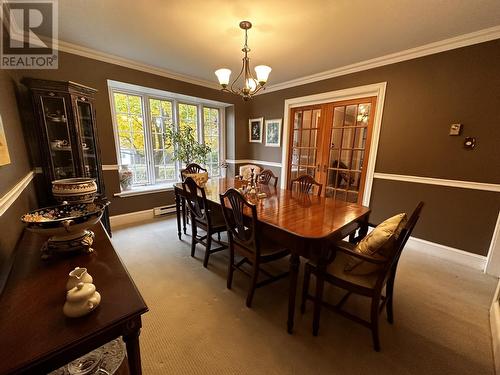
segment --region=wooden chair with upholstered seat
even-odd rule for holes
[[[262,169],[259,166],[251,164],[246,164],[248,165],[243,165],[239,167],[239,173],[240,174],[235,177],[243,180],[248,181],[250,180],[251,172],[252,168],[254,171],[254,175],[257,176],[259,175]]]
[[[238,269],[251,278],[250,285],[246,301],[246,306],[251,307],[255,289],[263,286],[287,276],[289,272],[285,272],[278,275],[272,275],[265,270],[261,269],[261,265],[267,263],[280,259],[290,254],[290,251],[280,244],[276,243],[266,236],[257,219],[257,213],[255,205],[247,201],[239,191],[233,188],[229,188],[225,193],[220,195],[221,204],[224,218],[226,223],[229,241],[230,256],[227,281],[227,288],[231,290],[234,270]],[[253,267],[250,274],[241,267],[247,263]],[[269,277],[259,283],[258,279],[260,272]],[[235,252],[244,258],[235,264]],[[243,214],[245,210],[250,216]]]
[[[186,177],[187,174],[203,173],[207,173],[207,169],[206,169],[199,165],[195,163],[189,163],[183,170],[182,168],[180,172],[181,174],[181,181],[184,181]]]
[[[290,190],[294,191],[294,187],[299,193],[308,194],[313,193],[316,186],[317,193],[316,194],[320,197],[322,189],[322,184],[316,182],[312,176],[306,174],[302,175],[291,181],[290,186]]]
[[[347,291],[337,304],[333,305],[321,300],[322,305],[346,317],[371,329],[374,349],[379,352],[380,346],[378,324],[379,313],[386,307],[387,319],[389,323],[393,324],[393,299],[394,283],[398,264],[402,251],[418,220],[424,203],[420,202],[402,229],[397,237],[392,237],[388,243],[388,257],[366,255],[354,250],[356,245],[350,242],[342,241],[335,244],[335,257],[333,261],[328,267],[327,272],[324,276],[324,281]],[[362,319],[342,309],[343,305],[352,294],[357,294],[371,299],[370,322]],[[311,274],[316,274],[317,268],[314,263],[308,262],[305,267],[304,282],[302,296],[301,310],[304,314],[307,299],[315,300],[313,296],[309,295],[309,284]],[[376,266],[375,271],[365,274],[358,274],[346,271],[346,267],[353,261],[359,260],[370,266]],[[317,334],[320,322],[316,320],[313,324],[313,334]],[[385,295],[382,294],[385,286]]]
[[[198,164],[194,163],[190,163],[183,169],[181,169],[180,173],[181,181],[184,181],[189,174],[205,173],[209,174],[208,173],[207,169],[204,168]],[[188,224],[190,215],[184,201],[182,203],[183,210],[182,211],[182,218],[184,225],[184,229],[187,222]],[[218,237],[220,241],[220,234]]]
[[[182,184],[185,198],[191,220],[192,235],[191,250],[191,256],[194,257],[197,242],[205,245],[205,254],[203,264],[204,268],[208,266],[209,256],[214,253],[222,250],[227,249],[227,245],[221,242],[212,238],[212,235],[217,233],[220,240],[220,233],[226,231],[226,226],[221,212],[219,207],[209,205],[204,188],[197,185],[193,178],[187,177]],[[205,231],[206,235],[202,236],[198,236],[197,229],[199,228]],[[219,243],[220,247],[212,249],[212,242]]]
[[[277,185],[278,179],[271,170],[267,169],[266,169],[262,171],[259,176],[259,179],[262,184],[270,185],[271,183],[275,188]],[[273,180],[273,182],[270,181]]]

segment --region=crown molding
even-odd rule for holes
[[[413,59],[446,51],[489,41],[500,38],[500,25],[489,28],[428,44],[375,58],[314,74],[267,86],[258,95],[315,82],[370,69]],[[213,89],[220,90],[220,86],[215,82],[177,73],[172,71],[143,63],[61,40],[58,40],[58,50],[69,53],[153,74]]]
[[[220,86],[215,82],[209,81],[178,73],[162,68],[157,67],[143,63],[134,60],[121,57],[79,45],[60,40],[58,42],[58,50],[61,51],[89,58],[104,62],[113,64],[156,75],[205,87],[213,89],[220,90]]]
[[[318,73],[276,84],[267,86],[264,91],[259,93],[258,95],[315,82],[379,67],[421,57],[489,41],[500,38],[500,25],[470,33],[432,43],[371,59]]]

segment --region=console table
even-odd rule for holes
[[[45,374],[114,339],[121,336],[126,344],[129,370],[131,374],[141,374],[141,365],[139,339],[141,324],[141,315],[147,312],[148,308],[127,271],[113,247],[101,224],[93,228],[96,236],[93,246],[95,253],[63,256],[57,256],[48,261],[41,261],[40,256],[40,248],[44,239],[26,230],[17,247],[15,261],[5,289],[0,298],[0,374]],[[103,298],[99,307],[87,316],[71,319],[64,316],[62,310],[65,299],[65,287],[69,272],[77,266],[86,267],[93,278],[97,289]]]

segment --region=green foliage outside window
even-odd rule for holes
[[[207,159],[208,154],[213,150],[207,145],[201,144],[197,141],[194,130],[191,127],[187,126],[177,130],[170,128],[165,129],[165,143],[167,147],[173,146],[173,160],[178,160],[186,164],[188,164],[193,162],[201,164],[205,164]]]

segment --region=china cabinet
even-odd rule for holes
[[[43,175],[43,181],[39,193],[40,204],[49,205],[54,203],[51,193],[52,181],[62,179],[78,177],[88,177],[96,180],[98,192],[98,198],[105,198],[105,192],[95,116],[94,101],[94,96],[97,90],[71,81],[52,81],[28,78],[24,78],[22,82],[30,91],[33,107],[35,134],[38,139],[38,150],[32,150],[36,154],[33,160],[39,160]],[[109,233],[110,232],[109,217],[107,209],[103,216],[102,222]]]

